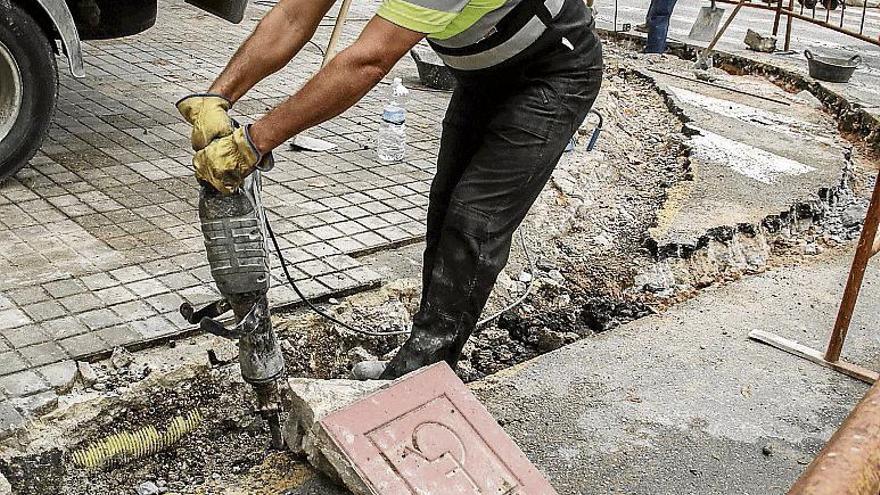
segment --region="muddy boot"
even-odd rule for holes
[[[414,326],[410,336],[390,362],[382,374],[381,379],[388,380],[395,379],[424,367],[443,361],[447,361],[451,367],[456,368],[460,352],[455,352],[458,348],[456,336],[456,326],[453,320],[442,319],[441,321],[434,320],[432,324]]]

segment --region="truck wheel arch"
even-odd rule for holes
[[[36,0],[36,4],[42,9],[40,17],[52,22],[52,26],[43,26],[47,31],[47,35],[51,38],[60,37],[65,53],[68,60],[71,73],[75,77],[85,77],[85,71],[81,40],[72,14],[64,0]],[[0,0],[0,6],[8,6],[9,2],[14,2],[21,7],[28,10],[30,1]],[[51,33],[53,28],[56,33]]]

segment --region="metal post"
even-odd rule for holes
[[[880,174],[878,174],[864,226],[860,238],[836,322],[824,359],[830,362],[839,361],[842,350],[862,285],[866,268],[869,261],[880,223]]]
[[[776,13],[775,13],[773,29],[772,32],[773,36],[777,36],[780,25],[781,15],[782,17],[783,0],[777,0]]]
[[[615,0],[614,9],[614,25],[613,29],[616,34],[618,31],[618,18],[619,4],[619,0]]]
[[[863,1],[863,8],[861,18],[859,34],[864,34],[864,30],[865,22],[866,18],[867,0]]]
[[[785,39],[784,46],[784,51],[789,52],[791,45],[791,35],[792,31],[793,19],[792,15],[790,15],[794,13],[794,0],[789,0],[788,8],[789,14],[787,18]]]
[[[328,44],[322,64],[322,68],[328,64],[335,55],[337,46],[347,19],[348,14],[352,0],[343,0],[338,14],[337,19]]]
[[[820,453],[788,493],[790,495],[877,495],[880,490],[880,383],[874,385],[851,413]]]

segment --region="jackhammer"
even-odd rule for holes
[[[231,195],[223,195],[207,183],[200,181],[199,215],[212,275],[223,298],[198,310],[188,303],[181,304],[180,313],[190,324],[199,324],[203,331],[225,338],[238,340],[240,369],[243,379],[254,388],[256,399],[256,410],[268,424],[272,439],[272,446],[279,449],[283,447],[280,420],[280,403],[277,383],[284,373],[285,363],[271,320],[267,295],[271,278],[266,216],[261,201],[261,172],[270,169],[273,163],[270,155],[258,170],[248,176],[241,187]],[[230,311],[234,314],[235,326],[229,329],[215,319]]]

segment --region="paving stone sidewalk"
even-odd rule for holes
[[[0,187],[0,426],[21,423],[21,416],[54,400],[53,387],[64,387],[75,370],[74,360],[120,346],[140,345],[191,330],[176,312],[182,300],[201,305],[217,297],[204,254],[197,214],[198,191],[191,172],[188,130],[173,107],[176,99],[190,92],[204,91],[265,10],[252,6],[243,24],[235,27],[176,0],[160,0],[158,25],[145,33],[124,39],[86,43],[87,78],[79,80],[70,77],[64,59],[58,59],[61,76],[58,108],[48,139],[28,167]],[[410,152],[405,162],[385,165],[377,160],[373,146],[388,85],[381,85],[349,112],[307,133],[311,136],[330,140],[339,146],[328,154],[278,150],[276,169],[264,176],[264,203],[295,276],[308,296],[322,296],[374,285],[379,275],[360,265],[353,255],[421,238],[442,117],[449,97],[437,92],[416,92],[409,107]],[[320,66],[321,54],[309,45],[294,63],[255,88],[232,112],[247,123],[298,88]],[[278,269],[270,297],[275,306],[297,301],[294,292],[282,284]],[[358,33],[373,5],[364,3],[353,10],[345,41]],[[325,46],[334,20],[330,17],[320,26],[316,41]],[[415,66],[407,59],[395,70],[412,82]]]

